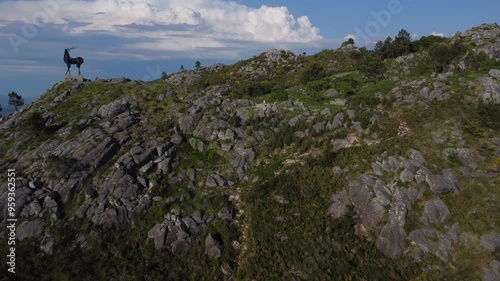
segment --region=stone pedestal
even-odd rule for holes
[[[85,81],[85,77],[84,79],[83,75],[78,75],[76,78],[71,76],[72,75],[66,75],[64,78],[64,82],[83,82]]]

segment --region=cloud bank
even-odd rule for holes
[[[40,28],[50,27],[60,31],[63,36],[90,36],[98,34],[129,40],[123,47],[136,50],[167,51],[183,51],[207,48],[220,48],[241,47],[245,44],[299,44],[303,45],[314,44],[322,39],[319,29],[313,25],[307,16],[296,17],[285,7],[272,7],[264,5],[256,9],[233,1],[223,0],[111,0],[52,0],[32,1],[0,1],[0,33],[23,35],[26,31],[18,27],[30,25]]]

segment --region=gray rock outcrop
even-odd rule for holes
[[[26,221],[22,223],[17,227],[16,232],[16,238],[20,240],[21,241],[27,238],[36,238],[41,237],[45,228],[45,223],[40,219],[30,221]]]
[[[436,194],[444,194],[448,193],[453,190],[460,191],[460,187],[457,178],[451,170],[445,170],[442,175],[426,175],[425,179],[432,191]]]
[[[500,234],[498,233],[490,233],[483,235],[481,238],[480,244],[485,250],[493,252],[499,252],[500,250]]]
[[[180,214],[171,214],[166,216],[167,218],[163,223],[157,224],[148,232],[148,238],[152,239],[156,248],[165,248],[174,254],[180,254],[188,251],[199,238],[208,223],[212,221],[214,217],[213,215],[203,214],[199,211],[195,211],[191,215],[183,216]]]
[[[421,218],[421,222],[425,225],[436,224],[440,224],[446,221],[450,216],[450,212],[446,205],[445,205],[441,199],[437,198],[431,200],[424,203],[424,210]]]
[[[386,224],[382,229],[382,230],[376,244],[378,250],[387,257],[393,259],[398,257],[403,254],[405,234],[404,230],[398,225],[394,224]]]
[[[132,99],[132,98],[127,97],[122,99],[112,102],[112,103],[101,106],[97,112],[97,116],[98,115],[102,117],[113,117],[118,115],[126,111],[129,111],[136,110],[138,105],[137,102]]]
[[[218,258],[222,255],[223,247],[223,246],[222,242],[218,236],[218,234],[210,233],[206,236],[205,243],[205,253],[208,257],[213,259]]]
[[[235,213],[233,208],[229,207],[225,207],[221,209],[220,209],[218,213],[218,217],[221,219],[231,221],[234,219]]]
[[[344,190],[335,195],[332,199],[333,202],[328,211],[328,214],[334,218],[334,219],[338,219],[343,217],[347,211],[347,207],[349,203],[349,198],[346,191]]]
[[[482,273],[482,281],[499,281],[500,279],[500,261],[496,260],[494,260],[489,263],[489,266],[483,268]]]
[[[492,77],[483,77],[478,79],[478,81],[481,86],[483,90],[479,93],[479,98],[484,102],[492,102],[496,104],[500,104],[500,84],[495,81]]]
[[[128,217],[128,211],[124,206],[120,206],[115,208],[109,208],[101,213],[96,213],[91,221],[97,225],[104,227],[105,229],[124,230],[128,229],[130,226],[130,221]]]

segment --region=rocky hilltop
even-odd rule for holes
[[[235,280],[328,280],[337,279],[368,280],[500,280],[500,51],[500,26],[488,23],[405,54],[383,61],[370,51],[357,47],[323,51],[309,56],[274,49],[233,65],[217,64],[194,71],[183,71],[148,83],[122,78],[57,83],[34,103],[2,120],[0,127],[0,170],[16,170],[15,215],[17,219],[16,270],[18,280]],[[4,239],[8,237],[8,174],[3,172],[0,190],[0,233]],[[460,49],[439,70],[431,60],[438,47]],[[8,253],[8,244],[1,243],[2,253]]]

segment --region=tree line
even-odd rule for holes
[[[375,80],[384,74],[384,65],[383,61],[386,59],[395,59],[416,52],[425,51],[427,58],[424,62],[429,65],[429,69],[437,73],[447,71],[448,66],[464,58],[468,67],[472,69],[478,69],[482,63],[486,61],[489,57],[484,53],[480,52],[478,53],[470,51],[468,45],[459,38],[448,38],[436,35],[422,36],[417,40],[413,41],[409,32],[402,28],[395,37],[388,36],[385,40],[379,40],[375,45],[373,51],[369,51],[364,47],[350,51],[350,55],[356,62],[361,62],[359,70],[363,72],[369,78]],[[350,37],[346,42],[342,43],[341,48],[347,45],[354,45],[354,40]]]
[[[384,41],[380,40],[376,43],[374,50],[375,52],[381,59],[394,58],[423,50],[427,50],[430,61],[434,68],[434,72],[441,72],[445,71],[446,66],[450,64],[457,57],[465,55],[467,49],[458,39],[451,43],[447,38],[435,35],[424,36],[413,42],[409,32],[404,29],[401,29],[395,38],[387,37]]]

